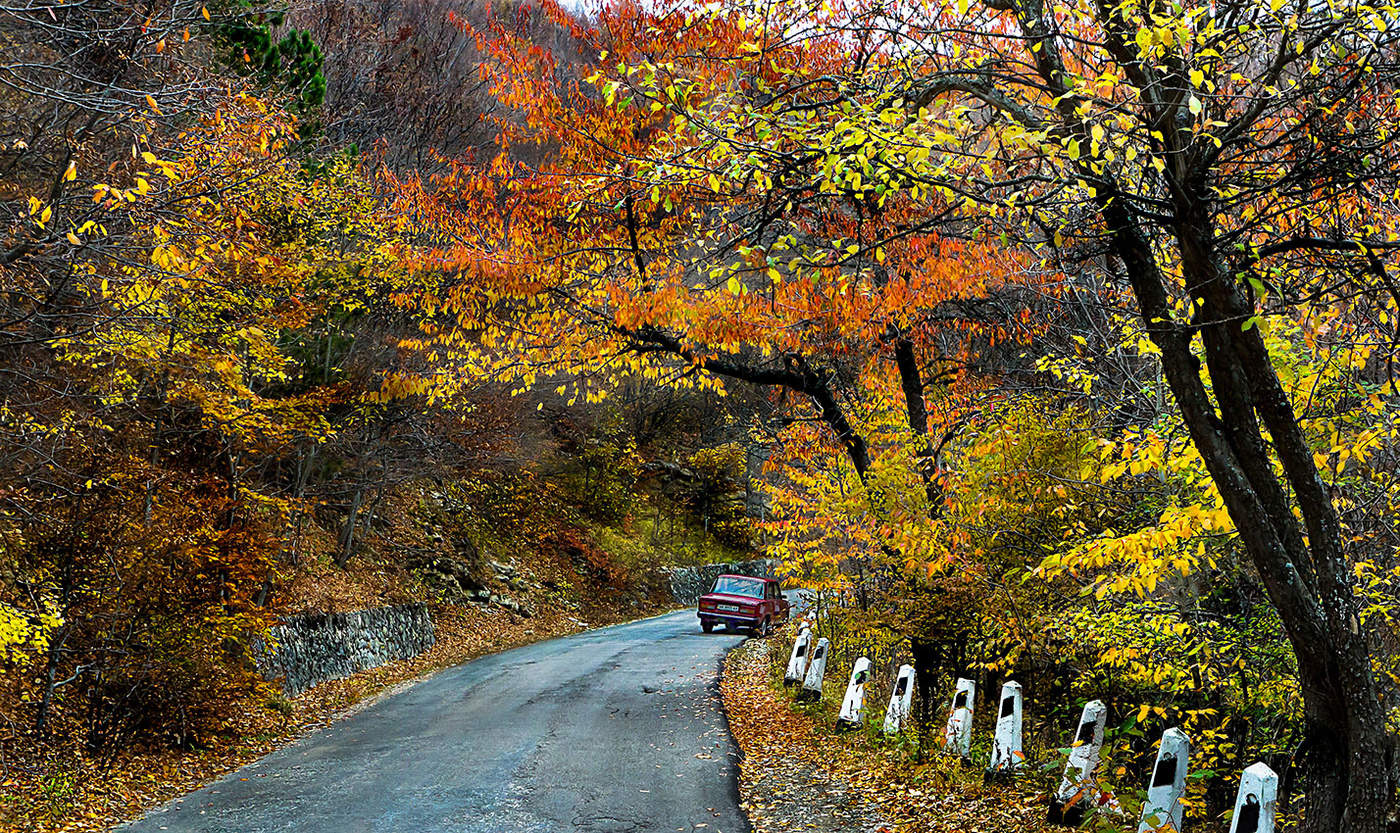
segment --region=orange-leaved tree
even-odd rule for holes
[[[573,22],[561,8],[548,3],[538,12],[574,29],[572,49],[550,52],[528,41],[520,17],[475,31],[489,59],[480,68],[500,102],[498,151],[488,160],[462,160],[444,175],[402,180],[400,191],[433,244],[421,252],[420,268],[448,275],[439,292],[403,301],[429,314],[421,349],[451,352],[477,372],[509,379],[519,388],[542,383],[582,397],[601,397],[622,378],[717,389],[736,382],[765,386],[785,405],[783,418],[795,447],[838,451],[858,490],[865,491],[880,460],[912,475],[915,495],[900,487],[897,502],[924,518],[940,500],[937,452],[965,421],[966,394],[980,388],[986,358],[1035,329],[1031,313],[1047,287],[1002,247],[946,225],[954,203],[879,192],[855,178],[839,185],[821,178],[829,148],[806,140],[785,143],[772,132],[770,120],[824,107],[831,77],[856,73],[868,57],[837,42],[771,35],[760,60],[746,19],[649,10],[625,4],[605,8],[587,27]],[[731,105],[737,96],[763,113],[714,132],[703,114]],[[898,556],[905,544],[895,535],[876,548]]]
[[[943,211],[945,226],[971,228],[1103,287],[1103,299],[1135,307],[1187,432],[1291,641],[1304,694],[1307,830],[1380,831],[1394,805],[1397,759],[1374,669],[1373,638],[1362,625],[1349,530],[1320,472],[1322,463],[1280,375],[1279,360],[1261,330],[1269,315],[1288,316],[1327,338],[1344,331],[1376,359],[1353,373],[1353,381],[1391,398],[1385,354],[1393,351],[1397,301],[1389,263],[1400,249],[1394,122],[1400,102],[1394,59],[1400,44],[1391,7],[1359,0],[1327,5],[1268,0],[1176,4],[959,0],[953,3],[823,4],[798,23],[788,3],[701,10],[688,18],[693,28],[718,19],[746,33],[732,62],[756,67],[751,88],[735,82],[703,109],[683,98],[693,83],[651,57],[616,69],[644,94],[611,79],[603,92],[641,98],[723,149],[737,181],[787,182],[796,193],[830,194],[852,189],[886,205],[906,200],[923,211]],[[802,106],[774,107],[775,86],[761,79],[794,39],[816,52],[843,49],[857,60],[856,72],[814,78]],[[765,149],[812,147],[812,167],[769,168]],[[692,153],[688,147],[669,158],[667,170],[687,170]]]

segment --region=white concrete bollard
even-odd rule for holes
[[[957,682],[957,687],[944,733],[944,744],[946,750],[955,752],[965,759],[970,756],[973,717],[976,691],[975,682],[961,677]]]
[[[1137,833],[1179,833],[1182,828],[1184,809],[1182,802],[1185,790],[1185,779],[1189,763],[1190,739],[1180,728],[1172,728],[1164,731]]]
[[[1085,705],[1073,739],[1061,785],[1052,798],[1048,821],[1078,827],[1094,803],[1098,792],[1096,774],[1100,760],[1106,725],[1107,707],[1102,701],[1094,700]]]
[[[1022,743],[1022,720],[1023,710],[1022,687],[1018,682],[1009,681],[1002,687],[992,753],[988,770],[992,774],[1011,774],[1020,768],[1025,758]]]
[[[884,734],[894,734],[902,730],[911,713],[915,670],[911,665],[906,664],[901,666],[897,674],[884,721]]]
[[[802,682],[806,673],[808,661],[808,654],[811,644],[811,631],[804,630],[796,637],[784,678],[784,685],[794,685]]]
[[[838,725],[857,726],[862,722],[864,710],[864,690],[870,676],[870,660],[865,657],[860,657],[855,661],[838,717]]]
[[[821,637],[811,652],[807,670],[799,696],[808,699],[821,699],[823,681],[829,647],[829,639]]]
[[[1230,833],[1274,833],[1276,825],[1277,801],[1279,777],[1271,768],[1262,762],[1258,762],[1244,770],[1242,775],[1230,830]]]

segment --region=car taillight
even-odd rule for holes
[[[715,605],[714,601],[705,600],[700,601],[700,608],[704,610],[710,610],[714,609]]]

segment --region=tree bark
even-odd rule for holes
[[[1243,328],[1253,306],[1221,269],[1210,246],[1214,235],[1203,212],[1188,202],[1175,230],[1182,257],[1183,278],[1198,306],[1197,321],[1190,325],[1173,320],[1164,280],[1145,237],[1121,205],[1106,193],[1099,203],[1151,338],[1161,351],[1164,372],[1192,438],[1220,492],[1243,543],[1284,626],[1297,659],[1304,711],[1304,780],[1308,810],[1301,829],[1313,833],[1384,833],[1395,795],[1390,776],[1393,752],[1359,614],[1339,519],[1319,477],[1309,448],[1257,328]],[[1215,399],[1212,403],[1191,347],[1194,331],[1200,331]],[[1262,428],[1266,428],[1284,472],[1282,481],[1275,474]],[[1304,520],[1306,539],[1291,510],[1290,489]]]
[[[928,503],[928,511],[932,516],[939,513],[942,496],[935,474],[936,464],[936,451],[929,438],[928,411],[923,389],[923,381],[913,343],[901,336],[895,342],[895,361],[906,406],[908,422],[915,439],[915,456]]]
[[[346,567],[353,553],[354,535],[357,517],[362,503],[363,493],[363,485],[356,489],[340,538],[338,554],[335,560],[336,565],[342,569]]]
[[[1391,775],[1394,752],[1372,670],[1339,518],[1314,464],[1312,454],[1257,327],[1248,326],[1255,307],[1216,251],[1215,211],[1210,178],[1217,156],[1197,153],[1191,129],[1177,130],[1185,97],[1149,78],[1115,28],[1117,13],[1103,6],[1100,11],[1108,36],[1105,46],[1144,93],[1142,118],[1163,128],[1156,134],[1169,210],[1163,242],[1179,256],[1180,282],[1192,302],[1193,322],[1176,321],[1166,275],[1157,261],[1147,218],[1133,211],[1134,199],[1113,178],[1081,160],[1075,163],[1076,174],[1094,185],[1094,206],[1102,219],[1112,252],[1122,263],[1148,334],[1160,351],[1163,370],[1185,424],[1280,618],[1298,662],[1305,723],[1307,813],[1300,828],[1307,833],[1383,833],[1396,799]],[[1009,2],[1031,48],[1033,66],[1052,102],[1059,129],[1085,140],[1089,136],[1055,36],[1036,0]],[[1045,126],[1030,111],[989,90],[942,82],[947,89],[962,89],[1035,130]],[[1208,392],[1191,344],[1199,332],[1212,384]],[[1243,116],[1245,125],[1259,114]]]

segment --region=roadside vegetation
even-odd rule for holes
[[[954,678],[1023,682],[1040,750],[1053,749],[1085,699],[1108,702],[1116,779],[1143,782],[1162,729],[1179,725],[1194,737],[1191,819],[1218,824],[1241,768],[1261,759],[1282,775],[1285,816],[1304,833],[1382,833],[1395,815],[1400,774],[1400,649],[1395,260],[1400,254],[1400,77],[1395,9],[1370,2],[1121,2],[603,4],[283,3],[165,0],[143,6],[36,2],[0,8],[0,461],[0,813],[55,827],[86,811],[89,782],[118,760],[171,760],[241,742],[229,725],[250,706],[287,713],[250,669],[249,640],[288,613],[413,599],[521,618],[521,605],[594,622],[657,604],[656,569],[764,551],[817,594],[838,665],[864,654],[883,674],[906,659],[917,668],[919,724],[933,726]]]
[[[671,603],[661,568],[751,553],[753,541],[741,518],[750,478],[743,418],[757,403],[638,385],[605,403],[572,401],[545,388],[524,394],[497,377],[423,354],[411,344],[436,317],[416,305],[443,280],[416,269],[426,241],[396,186],[395,160],[336,136],[357,103],[343,96],[353,65],[335,63],[295,21],[297,8],[175,0],[138,11],[116,2],[77,7],[42,3],[0,10],[7,41],[0,121],[0,522],[0,826],[17,829],[98,828],[292,734],[300,724],[373,689],[347,684],[289,702],[255,672],[249,649],[268,626],[287,615],[417,601],[434,604],[446,638],[430,663],[654,611]],[[425,58],[388,84],[415,85],[433,61]],[[435,25],[461,34],[442,8]]]
[[[919,754],[916,739],[903,735],[885,737],[868,727],[878,727],[882,715],[871,691],[872,714],[866,731],[836,731],[835,722],[841,695],[825,696],[818,702],[801,702],[782,683],[784,639],[750,640],[727,656],[721,688],[727,719],[742,752],[741,796],[756,833],[842,833],[849,830],[864,833],[950,833],[982,830],[1017,833],[1063,830],[1043,823],[1051,778],[1044,772],[1036,772],[1015,787],[984,782],[980,769],[952,757]]]

